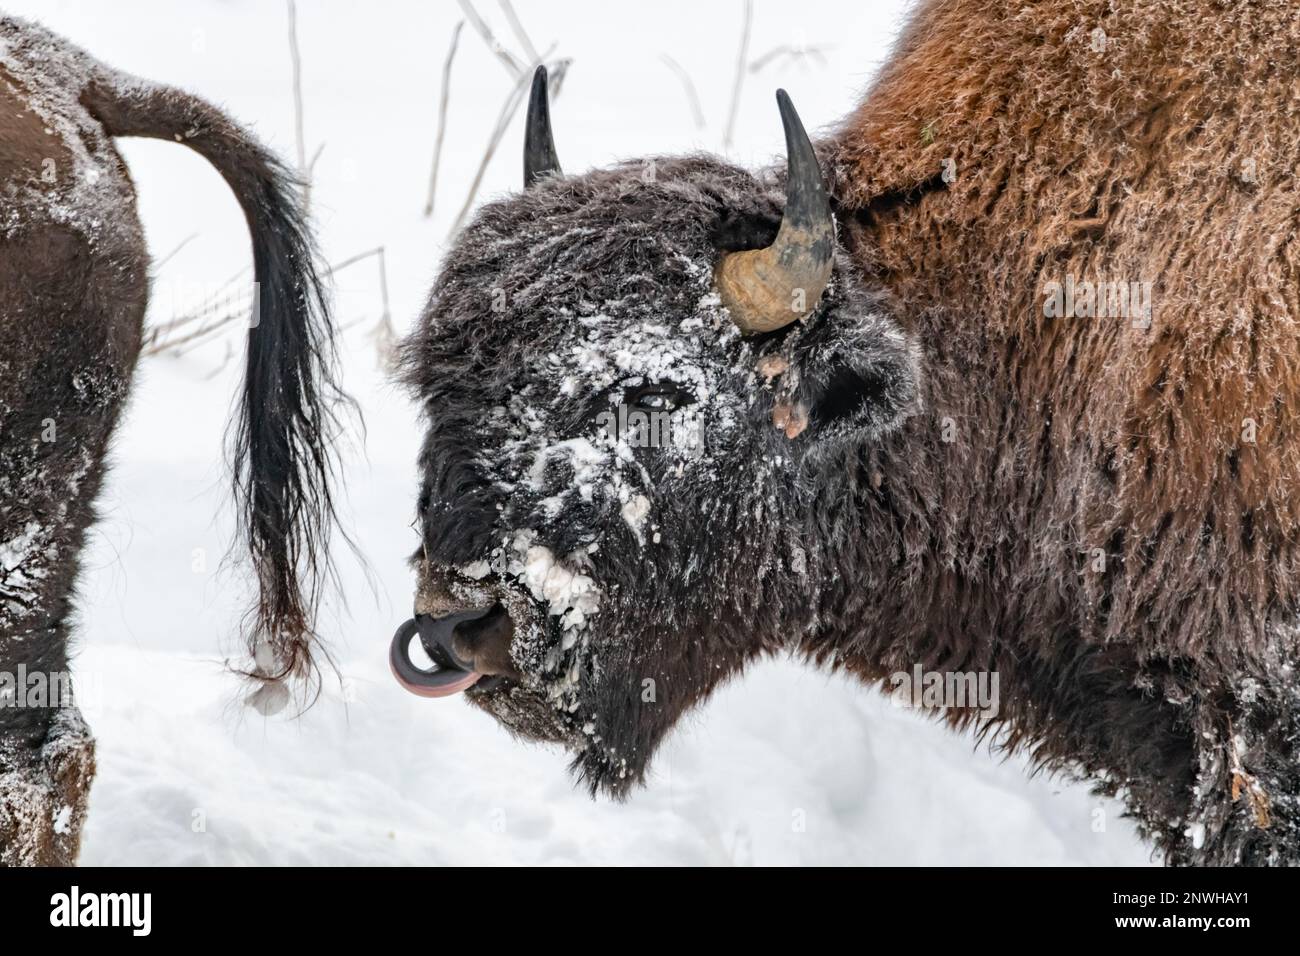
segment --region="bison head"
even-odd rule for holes
[[[520,736],[563,743],[576,754],[575,768],[592,788],[619,794],[642,778],[655,747],[680,715],[758,654],[787,646],[816,624],[815,594],[842,572],[842,530],[815,501],[850,500],[851,462],[910,412],[917,396],[915,352],[890,317],[890,310],[837,248],[831,209],[812,147],[787,96],[777,93],[789,153],[787,169],[759,176],[707,155],[637,161],[572,177],[560,174],[548,122],[545,73],[539,70],[530,99],[523,193],[485,205],[449,254],[418,325],[403,347],[403,376],[428,420],[420,461],[417,615],[448,624],[456,657],[468,670],[454,686]]]

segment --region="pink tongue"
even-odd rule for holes
[[[394,668],[393,675],[405,689],[416,695],[429,698],[435,698],[455,695],[463,691],[478,681],[483,675],[476,672],[464,672],[462,677],[450,682],[434,687],[413,684],[403,679]]]

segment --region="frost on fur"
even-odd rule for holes
[[[95,772],[94,743],[80,714],[74,707],[62,707],[50,724],[45,743],[33,754],[10,747],[0,750],[0,865],[17,866],[51,865],[74,866],[79,851],[81,831],[85,819],[90,785]]]

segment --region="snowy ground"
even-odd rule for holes
[[[220,568],[231,529],[220,456],[223,425],[239,374],[223,342],[182,358],[144,361],[83,575],[79,683],[84,709],[99,739],[99,766],[82,858],[88,864],[239,863],[948,863],[1145,864],[1149,856],[1113,803],[1096,800],[1081,786],[1026,776],[1020,760],[1001,761],[850,683],[784,661],[765,664],[723,690],[679,730],[658,760],[652,785],[623,805],[592,801],[569,785],[564,754],[511,741],[492,721],[458,701],[426,701],[404,694],[388,675],[384,658],[391,631],[409,613],[416,428],[409,404],[383,380],[369,334],[381,312],[373,259],[337,276],[348,385],[366,411],[368,440],[348,461],[347,522],[372,566],[373,580],[342,558],[349,603],[326,624],[345,681],[300,720],[264,719],[238,704],[236,683],[220,666],[247,594],[243,581]],[[314,205],[329,262],[385,245],[393,320],[403,330],[418,310],[511,80],[467,26],[458,52],[437,211],[422,219],[443,59],[459,10],[452,2],[352,4],[299,0],[307,152],[324,143],[315,176]],[[535,42],[575,61],[554,111],[558,150],[570,172],[630,155],[720,148],[739,34],[740,3],[535,3],[516,1]],[[44,21],[120,69],[184,86],[222,104],[288,157],[295,151],[286,16],[282,4],[236,0],[173,3],[7,0],[5,10]],[[780,59],[747,78],[731,156],[762,163],[782,147],[772,90],[786,85],[809,126],[823,125],[846,113],[889,47],[905,3],[756,3],[750,59],[782,45],[826,44],[821,61]],[[180,249],[157,270],[150,321],[163,322],[200,300],[247,264],[247,239],[237,207],[218,176],[198,157],[172,144],[124,141],[154,257]],[[484,180],[484,195],[517,188],[522,117],[516,118]],[[669,53],[694,79],[707,123],[696,128],[682,86],[659,57]],[[496,3],[477,4],[505,40],[511,35]]]

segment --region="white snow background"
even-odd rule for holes
[[[342,513],[373,569],[373,586],[340,547],[347,609],[335,608],[324,624],[345,683],[328,682],[319,704],[300,719],[264,718],[239,703],[240,685],[222,666],[249,596],[246,580],[220,568],[232,529],[221,442],[243,359],[239,332],[186,356],[143,359],[84,564],[76,671],[83,709],[98,738],[98,766],[81,860],[86,864],[1014,864],[1147,864],[1150,856],[1114,802],[1097,800],[1081,785],[1026,774],[1022,759],[1004,760],[852,683],[785,660],[758,665],[685,720],[656,760],[650,785],[623,804],[592,800],[570,784],[564,753],[518,742],[461,700],[422,700],[404,693],[387,673],[387,641],[410,611],[418,430],[411,404],[383,378],[369,333],[381,316],[378,270],[373,259],[342,271],[335,282],[347,386],[365,410],[366,451],[348,450]],[[512,80],[467,23],[455,64],[437,210],[422,218],[444,61],[460,8],[450,1],[358,3],[299,1],[306,151],[325,144],[314,171],[313,206],[327,262],[384,245],[393,321],[404,332],[421,305]],[[516,2],[536,47],[574,60],[552,114],[560,160],[570,173],[635,155],[721,148],[739,40],[742,4],[735,2]],[[296,146],[286,8],[268,0],[190,0],[186,2],[7,0],[6,11],[40,20],[118,69],[187,88],[220,105],[291,161]],[[847,114],[888,51],[908,5],[900,0],[761,2],[755,3],[750,59],[784,45],[823,45],[823,59],[782,57],[745,77],[731,158],[763,164],[783,149],[773,90],[785,85],[811,131]],[[235,201],[216,172],[194,153],[172,143],[122,139],[154,260],[178,249],[156,272],[148,319],[156,324],[183,313],[249,263],[248,237]],[[522,108],[484,177],[482,196],[502,194],[520,186]],[[660,58],[677,59],[696,84],[707,125],[696,128],[682,85]],[[519,48],[496,2],[476,3],[506,45]]]

